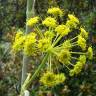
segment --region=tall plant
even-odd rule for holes
[[[58,21],[64,16],[63,12],[60,8],[54,7],[53,8],[49,8],[47,12],[49,16],[44,19],[45,20],[39,20],[41,19],[37,16],[29,19],[26,23],[27,26],[33,28],[34,26],[34,31],[29,33],[30,34],[25,35],[21,32],[19,32],[16,34],[15,41],[13,45],[13,50],[16,52],[21,51],[28,56],[31,56],[36,57],[37,55],[40,56],[42,55],[43,57],[41,64],[38,65],[38,67],[34,73],[34,74],[29,73],[24,83],[21,87],[21,96],[24,92],[24,91],[28,89],[30,85],[33,81],[38,75],[40,78],[40,84],[46,88],[51,89],[60,84],[64,83],[67,77],[66,78],[65,74],[60,72],[60,68],[64,66],[68,69],[69,73],[70,76],[74,76],[79,74],[82,70],[84,67],[86,63],[86,59],[92,60],[93,54],[92,48],[90,45],[88,48],[86,40],[88,39],[88,33],[81,25],[79,19],[72,14],[68,14],[68,17],[66,21],[61,23]],[[62,39],[71,33],[74,32],[75,38],[74,36],[70,38],[66,39],[66,38],[61,42]],[[39,75],[40,73],[41,70],[44,73],[41,75]],[[72,49],[77,48],[77,51]],[[75,31],[77,31],[76,33],[75,35]],[[40,23],[41,22],[43,23]]]

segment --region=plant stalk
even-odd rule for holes
[[[43,59],[41,63],[35,72],[30,79],[26,82],[24,82],[24,89],[22,84],[21,92],[22,94],[23,92],[22,91],[27,90],[25,89],[29,89],[28,88],[32,82],[36,77],[40,71],[44,66],[45,65],[47,60],[48,60],[49,54],[48,52]],[[25,79],[25,81],[26,81],[26,80]],[[21,96],[22,96],[22,95],[21,94]]]
[[[28,56],[24,55],[23,56],[23,61],[22,72],[21,85],[22,86],[27,76],[27,72],[28,62],[29,61]],[[33,7],[35,3],[34,0],[27,0],[27,4],[26,15],[26,20],[27,20],[33,16],[34,14],[33,10],[34,12],[34,10],[31,9],[33,8],[32,5]],[[30,27],[26,25],[26,30],[25,34],[27,34],[33,29],[31,28]]]

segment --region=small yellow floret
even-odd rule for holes
[[[79,23],[79,19],[73,15],[72,14],[68,14],[69,19],[74,22],[77,23]]]
[[[52,38],[56,35],[54,33],[50,31],[46,31],[44,34],[45,38],[53,39]]]
[[[59,14],[60,18],[63,14],[62,10],[59,8],[55,7],[53,8],[49,8],[47,12],[47,13],[52,14],[56,16],[58,16]]]
[[[15,37],[15,40],[19,39],[19,37],[23,36],[23,32],[20,30],[18,30]]]
[[[72,47],[72,45],[70,41],[71,40],[66,40],[65,42],[64,40],[63,47],[65,49],[69,49],[69,51]]]
[[[83,63],[78,61],[74,66],[74,68],[70,70],[69,75],[72,76],[77,75],[81,72],[84,67],[85,63],[84,65]]]
[[[71,59],[71,55],[70,51],[66,49],[62,49],[58,54],[58,59],[61,63],[65,64],[69,64]]]
[[[79,35],[78,38],[78,42],[77,40],[78,47],[79,45],[82,49],[83,50],[87,49],[86,48],[86,41],[83,37]]]
[[[46,38],[42,38],[44,39],[40,39],[38,42],[38,48],[43,52],[45,52],[51,45],[50,39]]]
[[[75,23],[75,22],[71,20],[67,20],[66,25],[67,26],[70,28],[77,28],[77,23]]]
[[[66,79],[65,75],[63,74],[65,73],[59,73],[61,74],[56,74],[55,79],[56,77],[57,83],[58,84],[64,82]]]
[[[89,47],[88,50],[87,54],[89,59],[92,60],[93,58],[93,51],[92,47]]]
[[[54,73],[49,71],[49,72],[44,73],[42,77],[40,78],[40,82],[45,86],[49,87],[53,87],[59,84],[64,82],[66,78],[64,74],[63,73],[59,74],[54,74]]]
[[[87,33],[85,29],[81,27],[80,29],[81,33],[80,34],[83,38],[87,39],[88,37],[88,31]]]
[[[42,24],[47,26],[48,27],[52,27],[52,28],[56,27],[57,23],[56,25],[56,20],[55,19],[51,17],[47,17],[42,23]]]
[[[39,22],[39,17],[32,17],[34,18],[30,18],[27,22],[26,24],[29,26],[32,26]]]
[[[15,52],[21,51],[23,48],[24,43],[25,39],[25,36],[23,36],[23,32],[19,31],[20,32],[17,32],[14,43],[13,42],[12,50]]]
[[[80,62],[83,64],[87,63],[86,62],[86,56],[84,55],[80,55],[79,59],[79,63]]]
[[[55,31],[59,34],[63,36],[68,35],[68,34],[70,31],[69,27],[65,25],[60,25],[56,27]]]
[[[36,51],[36,34],[32,32],[33,33],[29,33],[26,37],[26,39],[24,45],[24,54],[31,56],[29,55],[35,55]]]

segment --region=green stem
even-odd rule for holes
[[[55,51],[57,50],[52,50],[51,52],[56,55],[57,55],[59,54]]]
[[[55,48],[59,48],[59,47],[63,46],[63,42],[62,44],[56,46]]]
[[[25,89],[24,90],[28,89],[28,88],[32,82],[36,77],[40,71],[44,66],[49,56],[49,53],[47,53],[41,63],[38,68],[33,75],[29,80],[25,86]],[[22,93],[22,88],[21,91]]]
[[[70,68],[65,64],[64,65],[70,72]]]
[[[29,72],[28,75],[25,81],[24,80],[24,84],[22,86],[21,90],[20,95],[23,96],[25,89],[27,88],[25,87],[29,80],[31,76],[31,74]]]
[[[55,42],[57,40],[58,34],[57,34],[53,42]]]
[[[49,58],[50,58],[50,72],[52,68],[51,69],[52,66],[51,61],[51,54]]]
[[[87,53],[77,52],[71,52],[69,53],[76,54],[80,54],[80,55],[84,54],[85,55]]]
[[[77,35],[76,37],[75,37],[69,40],[72,41],[78,37]]]
[[[52,45],[53,47],[59,42],[62,37],[61,34],[57,39]]]
[[[77,42],[73,42],[75,43],[71,43],[72,45],[77,44]]]
[[[75,47],[73,46],[78,46],[78,44],[73,44],[70,46]]]
[[[70,57],[73,59],[78,60],[78,58],[74,57]]]
[[[68,63],[72,66],[74,66],[74,64],[70,63]]]

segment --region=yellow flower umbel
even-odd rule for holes
[[[37,26],[38,20],[39,18],[37,17],[31,18],[27,21],[27,25],[31,27],[32,27],[35,32],[32,32],[24,35],[21,31],[16,34],[15,41],[13,44],[13,50],[17,51],[23,51],[23,53],[29,56],[32,56],[36,58],[37,54],[41,57],[39,59],[39,60],[43,59],[41,63],[41,64],[36,65],[36,70],[28,82],[25,79],[24,87],[29,86],[31,82],[31,80],[33,81],[37,75],[39,72],[40,74],[40,70],[45,71],[43,70],[47,70],[47,72],[42,75],[40,79],[40,82],[49,89],[49,87],[53,87],[59,84],[64,82],[66,78],[64,74],[62,73],[60,73],[59,69],[61,69],[61,67],[65,68],[65,67],[69,70],[70,77],[71,76],[78,75],[82,70],[84,67],[86,63],[86,57],[91,60],[93,57],[93,52],[92,47],[89,47],[87,52],[86,53],[86,48],[87,42],[86,41],[88,38],[88,34],[84,28],[82,27],[80,27],[79,19],[73,15],[72,14],[68,14],[68,20],[65,22],[57,22],[59,18],[55,17],[58,16],[58,17],[63,15],[62,10],[58,9],[60,8],[53,7],[55,8],[49,8],[47,13],[52,15],[52,17],[50,16],[46,18],[45,19],[42,23]],[[81,31],[80,32],[78,35],[76,31]],[[74,34],[69,33],[72,31]],[[68,37],[67,35],[69,34],[70,36]],[[40,53],[42,56],[39,55]],[[21,93],[23,89],[24,90],[23,88],[21,91]],[[35,33],[36,31],[37,33],[37,34]],[[29,84],[28,86],[26,85]],[[74,33],[76,32],[76,34]],[[66,66],[64,67],[62,66]],[[74,50],[75,49],[77,50]]]
[[[55,19],[51,17],[47,17],[42,23],[42,24],[47,26],[48,27],[52,27],[52,28],[56,27],[57,24],[55,23],[57,23]]]
[[[23,36],[23,32],[19,31],[18,31],[16,35],[15,40],[12,47],[12,50],[15,52],[21,51],[23,48],[24,43],[25,39],[25,36]]]
[[[61,63],[69,65],[67,64],[70,64],[71,56],[70,51],[67,49],[62,49],[58,54],[58,58]]]
[[[86,50],[86,41],[83,37],[79,35],[78,37],[78,41],[77,42],[78,46],[79,46],[83,49],[81,50]]]
[[[83,67],[81,62],[77,62],[74,66],[74,69],[70,70],[70,74],[69,72],[70,76],[73,76],[79,74],[82,70]]]
[[[73,69],[71,69],[69,75],[70,73],[70,76],[78,75],[82,70],[83,69],[86,62],[86,56],[84,55],[80,55],[79,60],[79,62],[78,60],[76,64],[75,64]]]
[[[57,83],[57,84],[62,83],[66,80],[66,78],[64,74],[65,73],[59,73],[61,74],[56,74],[55,76]]]
[[[69,20],[67,20],[66,25],[71,28],[77,28],[77,26],[79,23],[79,19],[73,15],[72,14],[68,14]]]
[[[80,55],[79,60],[82,64],[85,64],[86,62],[86,56],[84,55]]]
[[[85,29],[81,27],[80,29],[81,33],[80,34],[83,38],[87,39],[88,37],[88,31],[87,33]]]
[[[46,31],[44,34],[45,38],[47,38],[51,40],[55,35],[54,33],[50,31]]]
[[[55,30],[58,34],[63,36],[68,35],[68,34],[70,31],[69,27],[65,25],[58,25]]]
[[[93,51],[92,47],[89,47],[88,50],[87,55],[90,60],[94,59],[93,58]]]
[[[19,39],[22,35],[23,37],[23,32],[20,30],[18,30],[15,37],[15,40]]]
[[[37,23],[39,22],[39,17],[35,16],[37,17],[35,17],[28,19],[26,25],[27,23],[27,25],[32,27],[33,26]]]
[[[34,33],[29,33],[26,37],[26,39],[24,45],[24,54],[29,55],[27,56],[34,55],[35,55],[36,51],[36,46],[37,48],[36,43],[36,34]]]
[[[50,39],[46,38],[42,38],[44,39],[40,39],[38,42],[38,47],[41,52],[46,52],[46,51],[51,45]]]
[[[64,82],[66,78],[64,74],[63,73],[59,74],[54,74],[53,72],[47,71],[49,72],[44,73],[42,77],[40,78],[40,82],[45,86],[49,87],[53,87],[59,84]]]
[[[69,19],[74,22],[78,24],[79,23],[79,19],[73,15],[72,14],[68,14]]]
[[[70,74],[69,72],[70,76],[78,75],[82,70],[83,66],[81,62],[77,62],[77,63],[74,67],[74,69],[70,70]]]
[[[44,85],[50,87],[57,85],[56,84],[55,74],[51,72],[46,72],[48,73],[44,73],[42,77],[40,78],[40,82]]]
[[[67,41],[64,41],[62,48],[69,50],[72,48],[72,44],[71,44],[70,40],[65,40]]]
[[[49,8],[47,12],[49,14],[51,14],[55,16],[59,16],[62,17],[63,13],[61,9],[57,7],[52,7],[54,8]]]

